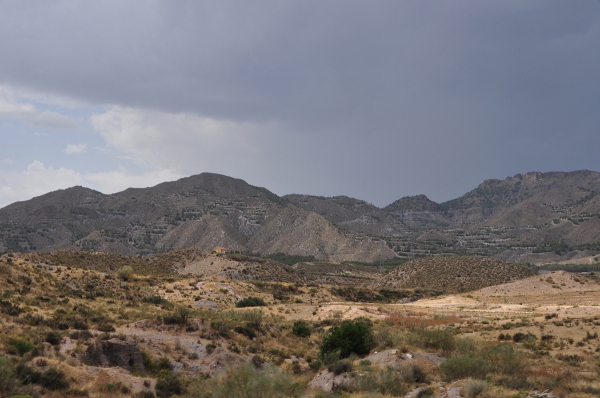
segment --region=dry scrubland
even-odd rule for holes
[[[457,257],[434,257],[413,261],[398,268],[376,282],[375,287],[392,289],[401,288],[425,288],[447,292],[463,292],[476,290],[488,286],[510,282],[533,275],[532,271],[516,264],[487,258],[477,257],[455,256]]]
[[[578,275],[561,272],[537,275],[517,265],[490,260],[458,257],[418,260],[382,276],[368,267],[322,263],[302,263],[292,267],[270,261],[239,256],[207,255],[193,249],[143,258],[69,251],[49,254],[3,254],[0,259],[0,397],[26,397],[149,397],[153,396],[226,397],[368,396],[513,397],[537,396],[590,397],[600,395],[600,338],[600,286],[594,275]],[[240,301],[265,306],[239,308]]]

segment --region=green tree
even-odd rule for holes
[[[354,353],[360,356],[366,356],[376,345],[373,333],[370,325],[363,320],[359,320],[349,321],[337,326],[332,327],[329,332],[324,338],[320,347],[321,357],[324,358],[328,354],[334,352],[339,352],[339,358],[345,358]]]

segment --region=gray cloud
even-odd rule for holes
[[[600,169],[594,149],[600,147],[600,86],[600,5],[597,1],[563,2],[541,1],[480,2],[388,1],[364,2],[355,1],[163,2],[46,2],[23,6],[19,1],[0,4],[0,83],[66,96],[94,104],[108,104],[173,113],[185,113],[237,123],[278,126],[277,132],[261,135],[254,144],[262,158],[235,174],[282,193],[349,194],[383,205],[403,195],[425,193],[438,200],[450,199],[472,188],[483,179],[533,170]],[[181,169],[190,173],[201,172],[192,161]]]

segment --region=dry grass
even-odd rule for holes
[[[22,312],[16,316],[1,313],[0,355],[8,356],[15,364],[23,361],[31,366],[40,358],[64,371],[75,389],[88,391],[90,397],[128,397],[144,389],[144,379],[153,383],[158,372],[133,375],[121,368],[95,368],[87,366],[81,359],[89,343],[101,336],[95,329],[105,322],[114,325],[118,330],[108,336],[133,336],[139,347],[156,362],[162,357],[187,364],[178,374],[184,378],[209,372],[211,361],[223,361],[218,370],[225,373],[227,364],[238,366],[254,358],[273,363],[294,381],[308,381],[316,375],[320,342],[330,326],[349,318],[368,316],[373,319],[378,352],[396,350],[398,359],[404,352],[416,355],[417,361],[397,360],[402,367],[417,363],[429,381],[449,386],[442,381],[439,365],[421,356],[443,351],[446,357],[464,355],[477,356],[492,364],[487,387],[478,397],[514,396],[518,391],[549,390],[556,394],[571,397],[596,395],[600,340],[594,336],[600,329],[600,315],[588,314],[594,306],[555,305],[567,296],[580,302],[593,299],[598,292],[590,289],[594,284],[577,276],[566,282],[556,295],[523,296],[516,289],[509,300],[523,300],[521,307],[535,310],[514,314],[509,306],[495,310],[484,308],[483,299],[496,299],[490,296],[460,301],[448,309],[413,305],[357,303],[339,304],[322,303],[333,299],[330,286],[309,286],[293,283],[253,283],[227,280],[209,281],[194,277],[178,277],[169,282],[141,272],[125,284],[111,274],[73,266],[39,267],[27,258],[17,258],[8,265],[6,254],[0,260],[0,294],[5,294],[3,300],[19,307]],[[195,310],[186,324],[166,325],[156,319],[172,313],[173,306],[143,302],[142,298],[154,295],[184,306],[192,304],[197,296],[217,302],[222,310]],[[55,349],[44,342],[45,335],[63,321],[68,324],[79,317],[91,327],[91,338],[75,340],[72,345],[62,344]],[[522,362],[527,365],[518,376],[502,369],[501,362],[510,363],[510,355],[489,351],[499,345],[499,333],[511,336],[503,343],[523,352]],[[276,304],[263,308],[260,316],[252,309],[234,309],[234,297],[262,296]],[[16,338],[25,339],[39,348],[21,357],[11,352],[8,340]],[[310,338],[300,338],[291,333],[292,322],[299,318],[308,319],[312,332]],[[378,372],[385,369],[377,363],[360,365],[361,358],[351,358],[356,372]],[[514,343],[512,337],[518,333],[534,335],[536,340]],[[361,392],[348,387],[345,396],[356,397],[378,392]],[[555,304],[537,308],[536,300],[554,300]],[[212,356],[203,356],[202,349],[214,343]],[[568,282],[586,289],[573,290],[566,296]],[[281,293],[289,296],[284,300],[275,300],[272,295]],[[409,391],[419,385],[410,381],[404,381]],[[560,285],[562,277],[552,275],[552,281]],[[250,338],[244,328],[251,328],[256,337]],[[59,330],[64,339],[72,330]],[[461,309],[462,301],[474,304]],[[45,395],[60,397],[58,392]],[[202,370],[191,373],[195,366]],[[544,317],[555,312],[558,316]],[[307,300],[316,300],[312,306]]]

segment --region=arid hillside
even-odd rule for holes
[[[15,203],[0,210],[0,250],[23,252],[74,249],[94,252],[99,251],[126,254],[146,254],[187,248],[210,249],[220,245],[231,251],[253,252],[264,254],[279,252],[304,255],[309,254],[319,259],[341,259],[372,262],[379,251],[378,240],[364,235],[358,237],[346,233],[319,215],[296,207],[266,189],[252,186],[241,180],[216,174],[204,173],[199,175],[142,189],[131,189],[111,195],[80,187],[57,191],[23,202]],[[383,254],[387,258],[395,257],[394,251],[386,248]]]
[[[517,264],[486,258],[459,256],[454,257],[441,257],[421,259],[407,263],[390,272],[377,281],[373,286],[382,289],[392,289],[415,288],[430,289],[448,293],[474,291],[489,286],[510,282],[532,276],[533,272]]]
[[[442,203],[435,203],[423,195],[404,197],[381,209],[365,201],[344,196],[324,197],[296,194],[279,197],[266,189],[252,186],[242,180],[216,174],[206,173],[142,189],[130,189],[109,196],[80,186],[54,192],[0,209],[0,251],[28,252],[70,249],[139,255],[189,248],[206,249],[222,246],[234,251],[268,254],[280,252],[292,255],[310,255],[320,260],[373,262],[381,256],[388,260],[395,257],[409,258],[445,255],[476,255],[517,262],[542,263],[583,258],[600,252],[600,173],[585,170],[572,172],[524,173],[500,180],[490,179],[458,198]],[[378,245],[387,246],[378,254]]]

